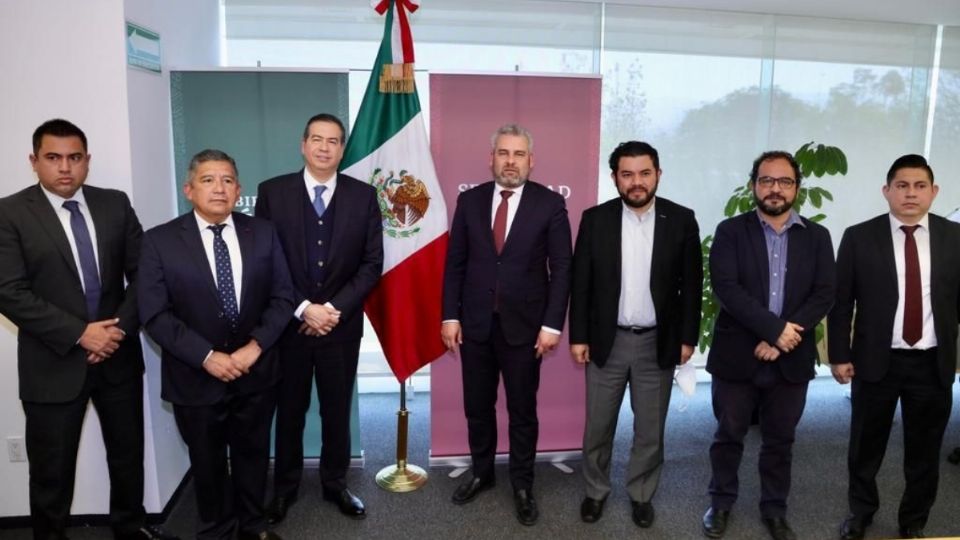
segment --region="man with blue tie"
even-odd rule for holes
[[[110,523],[117,539],[169,539],[163,532],[145,524],[144,491],[143,363],[135,291],[142,228],[124,192],[85,185],[90,161],[85,133],[63,118],[46,121],[34,131],[31,162],[39,183],[0,200],[0,312],[18,326],[18,369],[20,396],[26,418],[25,438],[30,467],[30,509],[34,539],[63,539],[73,498],[77,453],[87,403],[92,401],[99,416],[110,478]]]
[[[297,498],[303,469],[303,434],[315,380],[320,408],[322,445],[319,468],[324,499],[334,504],[347,518],[362,519],[367,515],[363,501],[348,489],[346,475],[351,459],[350,417],[363,327],[363,308],[366,297],[380,279],[383,262],[382,217],[373,186],[338,172],[345,145],[345,127],[337,117],[323,112],[308,119],[301,140],[304,169],[265,181],[259,185],[255,214],[275,224],[291,271],[295,298],[280,345],[282,373],[277,410],[274,474],[274,496],[267,510],[271,523],[281,522]]]
[[[189,450],[200,523],[196,538],[211,539],[267,540],[280,538],[268,528],[263,506],[269,462],[269,436],[280,370],[274,346],[286,325],[292,305],[292,289],[286,262],[276,231],[270,222],[232,211],[240,195],[235,160],[219,150],[204,150],[192,158],[184,191],[194,210],[147,232],[144,237],[138,287],[140,315],[148,335],[162,347],[162,398],[172,403],[177,426]]]

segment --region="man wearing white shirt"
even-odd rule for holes
[[[852,415],[848,456],[849,478],[848,494],[849,514],[841,526],[841,539],[854,540],[862,538],[880,505],[876,477],[882,462],[898,400],[903,413],[905,487],[898,510],[899,538],[921,537],[937,492],[942,437],[952,408],[952,385],[956,370],[958,315],[960,303],[960,225],[928,212],[938,191],[933,172],[922,155],[906,155],[897,159],[889,170],[883,192],[891,212],[846,229],[837,256],[838,280],[836,303],[829,316],[829,358],[834,378],[842,384],[852,383]]]
[[[301,143],[304,169],[260,183],[255,214],[275,223],[289,263],[295,292],[295,302],[280,347],[282,374],[277,412],[273,499],[268,507],[268,517],[273,524],[283,520],[289,507],[297,500],[303,470],[305,421],[315,381],[320,408],[322,445],[319,467],[324,499],[336,505],[342,514],[355,519],[365,518],[366,508],[362,501],[348,489],[346,478],[351,456],[350,415],[363,327],[363,307],[366,298],[380,278],[383,262],[382,218],[375,189],[366,183],[338,172],[345,145],[345,129],[340,119],[323,112],[307,120]]]
[[[78,445],[87,405],[92,401],[100,420],[110,478],[110,521],[116,538],[171,538],[145,523],[143,500],[143,360],[139,337],[135,287],[142,229],[125,193],[85,185],[90,161],[85,133],[67,120],[53,119],[39,126],[33,134],[33,153],[29,158],[40,183],[0,200],[0,312],[18,326],[18,368],[20,396],[26,418],[25,440],[30,466],[30,512],[35,539],[63,539],[73,497]]]
[[[570,327],[571,354],[576,362],[586,364],[587,408],[583,448],[583,473],[585,497],[581,504],[581,519],[587,523],[599,520],[611,488],[609,474],[617,420],[627,386],[630,390],[630,401],[634,416],[634,435],[625,484],[631,501],[633,521],[643,529],[652,526],[655,516],[652,500],[657,488],[664,459],[663,437],[675,365],[686,363],[692,355],[699,336],[703,270],[698,226],[693,211],[656,195],[661,175],[658,153],[652,146],[638,140],[621,143],[610,156],[611,174],[620,196],[583,213],[574,253],[571,292]]]
[[[494,485],[494,462],[497,444],[496,410],[497,388],[502,374],[509,415],[510,458],[509,467],[517,519],[524,525],[534,525],[539,515],[532,490],[538,433],[536,395],[538,390],[541,358],[557,346],[566,314],[571,252],[570,230],[564,199],[541,184],[527,180],[533,165],[532,135],[521,127],[510,123],[493,133],[490,162],[494,180],[480,185],[459,195],[450,234],[444,279],[441,337],[449,351],[461,355],[465,411],[472,462],[472,475],[452,494],[454,504],[464,504]]]
[[[172,403],[176,423],[189,451],[199,517],[197,539],[267,540],[280,538],[268,529],[264,504],[269,455],[269,435],[275,403],[279,367],[275,348],[292,308],[292,288],[286,263],[276,231],[270,222],[233,212],[241,190],[234,160],[220,150],[204,150],[192,158],[184,191],[194,210],[144,234],[138,286],[139,312],[147,333],[162,349],[162,398]]]

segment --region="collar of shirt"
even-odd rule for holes
[[[511,191],[515,194],[510,199],[511,203],[514,203],[519,200],[522,195],[522,192],[526,182],[522,183],[519,187],[515,188],[505,188],[499,184],[495,182],[494,200],[499,201],[501,196],[500,195],[501,192],[507,190]]]
[[[889,215],[891,230],[894,233],[899,233],[906,234],[899,227],[906,225],[899,220],[891,213],[887,215]],[[925,231],[929,231],[929,215],[927,212],[916,225],[920,225],[920,230]]]
[[[195,210],[194,212],[194,216],[197,222],[199,230],[203,233],[208,230],[208,226],[217,225],[219,224],[208,222],[201,217]],[[235,228],[233,221],[232,214],[230,214],[222,223],[231,228]]]
[[[800,218],[796,211],[791,209],[789,212],[789,216],[781,231],[776,231],[760,214],[759,210],[756,211],[757,215],[762,227],[766,230],[778,235],[784,233],[794,226],[806,227],[805,223]]]
[[[655,209],[656,199],[654,197],[651,205],[643,213],[637,213],[634,208],[621,201],[623,210],[623,215],[628,218],[634,217],[640,224],[644,223],[655,215]]]
[[[76,191],[76,192],[70,199],[66,199],[54,193],[49,191],[41,185],[41,190],[55,210],[58,210],[62,208],[63,203],[69,200],[77,201],[82,209],[88,209],[83,192],[82,187]]]
[[[337,185],[337,173],[335,173],[329,178],[322,181],[315,178],[305,166],[304,171],[304,180],[305,186],[311,201],[312,202],[315,197],[315,187],[323,185],[327,188],[323,193],[324,201],[329,202]]]

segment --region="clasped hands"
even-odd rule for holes
[[[298,330],[299,333],[312,337],[317,337],[327,335],[339,323],[341,312],[330,306],[311,303],[305,308],[301,314],[302,323]]]
[[[205,360],[203,367],[212,376],[224,382],[230,382],[248,373],[263,352],[256,340],[251,339],[247,344],[230,354],[215,351]]]
[[[125,338],[125,334],[118,326],[120,319],[114,318],[88,323],[77,343],[87,352],[87,364],[96,364],[102,362],[118,350],[121,341]]]
[[[776,361],[782,353],[789,352],[796,348],[802,340],[802,333],[805,329],[798,324],[791,322],[787,322],[783,330],[774,345],[771,345],[765,341],[759,342],[755,348],[754,353],[755,357],[763,361]]]

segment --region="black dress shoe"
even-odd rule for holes
[[[605,499],[593,499],[589,497],[585,497],[580,508],[580,513],[582,521],[588,523],[593,523],[599,520],[602,515]]]
[[[636,525],[642,528],[648,528],[652,526],[655,516],[653,505],[649,502],[639,503],[641,502],[631,501],[632,509],[632,519]]]
[[[784,517],[775,517],[771,518],[763,518],[762,521],[766,527],[770,535],[773,540],[796,540],[796,535],[792,530]]]
[[[925,534],[922,528],[916,527],[900,527],[899,534],[901,538],[909,539],[912,538],[926,538]]]
[[[323,495],[324,499],[337,505],[341,513],[354,519],[364,519],[366,516],[364,504],[359,498],[352,494],[347,488],[337,492],[324,490]]]
[[[276,496],[271,501],[265,510],[265,516],[269,524],[276,524],[282,522],[286,517],[289,507],[292,506],[295,501],[295,497]]]
[[[144,525],[139,529],[131,533],[118,534],[114,535],[116,540],[180,540],[179,537],[167,533],[158,527],[150,525]]]
[[[256,533],[241,531],[238,535],[238,540],[282,540],[282,538],[277,534],[271,531],[261,531]]]
[[[454,492],[451,499],[454,504],[461,505],[465,504],[471,501],[481,492],[494,487],[496,481],[490,480],[483,480],[477,477],[472,477],[459,485]]]
[[[519,522],[526,526],[531,526],[535,524],[539,515],[535,499],[531,491],[526,489],[517,489],[514,494],[514,499],[516,510],[516,515]]]
[[[841,540],[863,540],[866,529],[872,522],[872,517],[866,516],[858,516],[853,514],[849,514],[842,523],[840,529],[840,536]]]
[[[730,515],[730,511],[726,510],[718,510],[711,506],[706,512],[702,519],[702,528],[704,535],[710,538],[716,539],[720,538],[724,535]]]

